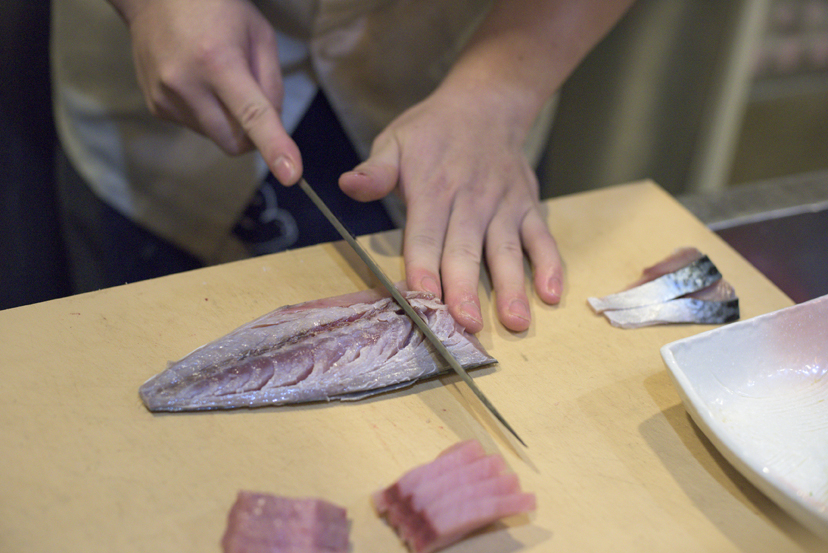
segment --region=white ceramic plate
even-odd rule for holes
[[[661,353],[688,412],[720,452],[748,479],[787,512],[823,538],[828,539],[828,295],[814,300],[751,319],[725,326],[665,345]]]

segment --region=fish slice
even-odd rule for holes
[[[352,248],[410,318],[453,370],[468,386],[489,411],[523,446],[527,447],[525,443],[511,426],[477,386],[459,362],[448,350],[420,315],[414,310],[410,304],[364,248],[360,245],[351,231],[347,229],[339,219],[316,193],[303,177],[297,182],[301,189],[320,210],[327,220],[332,224],[342,237]]]

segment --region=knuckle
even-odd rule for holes
[[[246,136],[233,133],[226,137],[225,137],[221,146],[226,153],[230,155],[239,155],[250,151],[251,147],[246,137]]]
[[[161,95],[165,96],[178,94],[186,88],[189,77],[186,66],[178,63],[166,63],[158,68],[157,73],[157,82],[151,91],[156,95]]]
[[[192,45],[191,57],[199,64],[210,70],[216,71],[221,69],[225,64],[225,48],[208,37],[203,37]]]
[[[478,265],[482,262],[482,255],[481,248],[476,246],[469,242],[463,241],[446,248],[444,257],[454,258]]]
[[[407,246],[416,250],[424,250],[433,252],[441,249],[443,245],[441,240],[437,236],[429,234],[417,233],[419,234],[412,234],[406,241]]]
[[[246,129],[249,129],[256,126],[267,117],[273,108],[271,105],[258,101],[253,101],[245,104],[240,108],[237,118],[242,127]]]
[[[523,249],[521,243],[515,239],[508,239],[498,243],[488,254],[488,257],[495,258],[506,258],[513,259],[523,257]]]

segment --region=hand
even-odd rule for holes
[[[294,184],[302,173],[300,152],[282,125],[279,115],[284,94],[277,52],[276,34],[270,24],[249,0],[110,0],[129,24],[138,79],[150,110],[154,115],[182,124],[208,137],[229,154],[239,154],[257,148],[282,184]]]
[[[444,300],[454,317],[473,333],[483,328],[477,291],[479,272],[484,252],[493,283],[499,320],[509,329],[521,332],[531,324],[528,303],[524,288],[523,254],[524,250],[534,268],[534,287],[543,302],[558,303],[562,292],[562,265],[557,247],[538,208],[538,182],[521,151],[525,138],[542,105],[559,87],[584,56],[625,12],[633,0],[497,0],[435,92],[391,123],[375,140],[369,160],[340,178],[341,189],[359,201],[383,197],[397,185],[408,207],[403,251],[409,288],[444,293]]]
[[[397,186],[408,208],[403,250],[408,285],[411,289],[430,291],[443,298],[454,318],[472,333],[483,327],[478,294],[479,275],[484,253],[492,279],[499,319],[509,330],[520,331],[527,329],[531,318],[524,282],[524,249],[534,268],[534,286],[541,299],[548,303],[558,303],[562,292],[562,265],[556,244],[539,209],[537,180],[521,149],[523,138],[502,112],[485,109],[485,105],[498,106],[497,97],[489,104],[482,100],[480,90],[471,91],[473,101],[464,95],[439,91],[392,122],[375,140],[369,159],[339,179],[341,188],[355,199],[366,201],[382,198]]]

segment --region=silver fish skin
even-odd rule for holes
[[[606,311],[604,315],[613,326],[626,329],[673,323],[722,324],[740,319],[738,299],[722,302],[714,302],[690,298],[679,298],[665,303],[627,309]]]
[[[588,302],[596,313],[603,313],[609,310],[630,309],[663,303],[700,290],[713,284],[721,279],[722,275],[706,255],[683,267],[648,282],[627,290],[599,298],[589,297]]]
[[[734,289],[727,281],[722,279],[705,288],[679,298],[662,303],[633,308],[605,311],[603,314],[613,326],[626,329],[673,323],[720,324],[731,322],[740,319],[739,302]]]
[[[359,397],[433,376],[448,369],[443,360],[394,300],[376,289],[279,308],[198,349],[150,379],[140,387],[139,394],[149,411],[184,411],[254,407]],[[467,333],[452,317],[443,303],[432,295],[420,292],[403,292],[413,306],[465,369],[496,363],[473,335]]]

